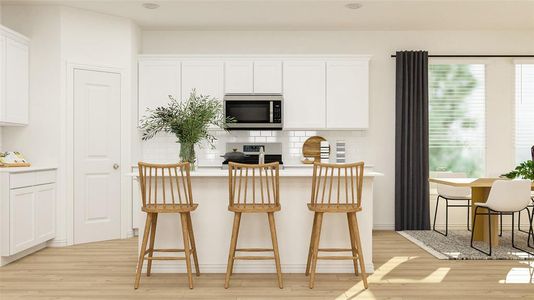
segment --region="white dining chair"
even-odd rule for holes
[[[449,217],[448,215],[449,207],[462,207],[467,208],[466,219],[466,224],[468,232],[470,229],[469,225],[471,200],[471,189],[468,187],[455,187],[441,184],[437,184],[437,195],[436,204],[433,223],[432,227],[434,231],[446,236],[448,235],[448,221]],[[436,229],[436,222],[440,199],[445,200],[445,232],[442,232]],[[443,173],[438,175],[439,177],[458,178],[465,178],[467,174],[463,173]],[[458,202],[465,202],[461,204],[449,204],[449,201]]]
[[[503,214],[512,216],[512,247],[534,256],[534,254],[530,252],[515,246],[514,235],[514,215],[526,209],[531,201],[530,195],[531,185],[532,184],[530,180],[496,180],[492,186],[487,201],[484,203],[475,203],[475,207],[473,225],[471,237],[471,247],[489,256],[492,254],[491,227],[491,218],[490,216]],[[476,218],[480,215],[484,215],[488,216],[489,244],[489,252],[487,252],[474,246],[473,240],[476,224]],[[528,246],[530,247],[530,234],[532,234],[532,218],[530,218],[530,225]],[[479,212],[480,209],[486,212]]]

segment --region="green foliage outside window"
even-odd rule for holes
[[[482,176],[484,172],[484,98],[483,65],[453,64],[429,65],[429,157],[430,171],[448,171],[465,173],[469,176]]]

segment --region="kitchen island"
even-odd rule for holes
[[[217,168],[199,168],[191,173],[192,188],[194,202],[199,204],[197,210],[192,213],[192,219],[201,273],[225,273],[231,236],[233,213],[228,211],[228,171]],[[309,211],[306,205],[310,201],[312,172],[311,168],[288,168],[280,170],[280,195],[281,211],[275,214],[282,268],[283,273],[304,273],[306,264],[313,220],[313,213]],[[373,195],[373,184],[374,178],[383,174],[366,169],[364,175],[362,198],[363,211],[357,214],[364,256],[367,272],[372,273],[374,269],[372,259]],[[246,214],[242,216],[238,248],[258,247],[270,248],[271,243],[267,216],[263,214]],[[346,214],[329,214],[324,218],[321,239],[321,247],[346,248],[350,245]],[[155,248],[183,248],[179,214],[159,214]],[[133,227],[142,233],[144,229],[145,215],[141,210],[141,202],[135,166],[128,176],[132,176],[133,202]],[[274,261],[245,261],[237,260],[234,267],[235,273],[275,273]],[[316,272],[333,273],[348,273],[353,272],[353,261],[319,261]],[[155,261],[152,267],[152,272],[185,272],[185,263],[178,261]]]

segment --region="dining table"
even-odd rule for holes
[[[498,180],[511,180],[506,178],[448,178],[444,177],[442,178],[430,178],[428,182],[456,187],[467,187],[471,189],[471,219],[473,226],[473,239],[476,241],[482,241],[489,242],[488,220],[486,215],[479,215],[477,218],[476,227],[473,221],[474,218],[473,213],[475,210],[475,203],[483,203],[487,201],[493,183]],[[491,220],[491,239],[493,247],[499,245],[499,233],[498,226],[499,222],[498,217],[494,215]],[[534,180],[532,183],[532,188],[534,191]]]

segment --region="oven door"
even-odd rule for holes
[[[281,123],[273,123],[273,101],[253,100],[227,100],[225,103],[225,116],[228,118],[232,118],[236,121],[228,124],[228,129],[281,129]]]

